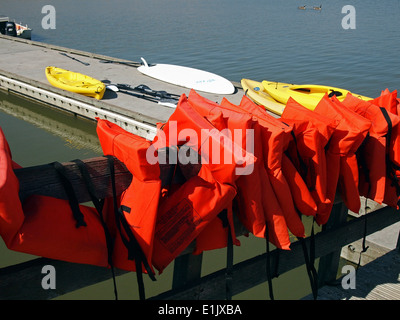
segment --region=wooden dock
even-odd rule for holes
[[[154,90],[163,90],[169,93],[179,95],[189,93],[190,89],[180,87],[156,80],[140,73],[137,69],[140,63],[62,47],[8,36],[0,35],[0,89],[10,91],[92,120],[98,117],[111,120],[127,130],[143,137],[153,138],[155,131],[156,122],[165,122],[172,113],[174,109],[157,103],[119,92],[107,91],[102,100],[98,100],[56,88],[49,84],[45,75],[45,68],[50,65],[89,75],[102,81],[106,80],[111,83],[128,84],[133,87],[144,84]],[[244,93],[239,84],[234,83],[236,90],[234,94],[225,96],[231,103],[239,103]],[[220,102],[224,96],[198,92],[203,96],[215,102]],[[60,54],[65,53],[69,56],[89,64],[85,65],[77,61]]]

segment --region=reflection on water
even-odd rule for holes
[[[88,158],[103,154],[95,131],[96,126],[95,122],[75,117],[71,114],[49,108],[33,101],[0,91],[0,124],[10,145],[13,155],[14,160],[23,166],[32,165],[39,162],[64,161],[72,160],[74,156],[84,157]]]

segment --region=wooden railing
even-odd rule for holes
[[[94,266],[77,264],[43,258],[38,258],[29,261],[0,269],[0,299],[50,299],[67,293],[111,278],[110,269]],[[400,213],[390,207],[384,207],[359,218],[348,221],[347,208],[339,200],[334,206],[329,222],[315,236],[315,259],[319,258],[318,273],[319,287],[327,282],[335,280],[338,268],[341,248],[346,245],[374,232],[378,231],[400,220]],[[202,255],[192,255],[190,250],[194,249],[190,246],[175,261],[172,289],[149,298],[153,299],[226,299],[226,268],[201,277]],[[20,196],[21,200],[32,194],[37,194],[65,198],[64,190],[51,166],[42,165],[14,170],[20,182]],[[231,276],[232,294],[235,295],[267,281],[266,268],[267,259],[266,254],[262,254],[233,265]],[[272,270],[276,267],[277,276],[305,264],[303,250],[300,241],[292,242],[291,251],[271,250],[269,258]],[[101,157],[84,160],[96,186],[99,198],[111,196],[112,192],[106,158]],[[64,165],[80,202],[90,201],[90,197],[85,187],[78,169],[75,163],[69,162]],[[116,159],[115,168],[117,193],[120,194],[130,185],[131,175],[124,165]],[[43,290],[41,283],[43,276],[40,269],[45,265],[52,265],[57,271],[57,288],[53,290]],[[171,165],[161,165],[161,180],[169,180]],[[305,240],[306,248],[310,247],[310,236]],[[116,269],[116,276],[127,272]],[[183,172],[198,170],[195,168],[186,168]],[[239,235],[246,230],[239,228]]]

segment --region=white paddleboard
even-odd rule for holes
[[[143,65],[138,67],[138,71],[146,75],[159,80],[183,87],[205,92],[219,94],[233,94],[235,91],[233,84],[228,80],[216,74],[193,68],[168,64],[162,64],[148,65],[144,58],[141,58]]]

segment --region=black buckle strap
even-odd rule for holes
[[[114,289],[115,299],[118,300],[118,296],[114,268],[112,258],[112,254],[113,250],[114,242],[107,226],[104,220],[103,209],[104,201],[99,199],[96,194],[96,190],[91,179],[85,163],[79,159],[71,161],[77,164],[80,171],[88,192],[95,207],[98,213],[105,235],[107,250],[108,259],[108,263],[111,269],[113,281]]]
[[[269,294],[270,300],[274,300],[275,298],[274,297],[272,281],[273,277],[277,277],[279,276],[278,272],[279,264],[280,250],[282,249],[277,248],[276,250],[277,254],[274,267],[274,272],[272,275],[271,268],[271,261],[270,240],[268,228],[267,225],[265,229],[266,249],[266,273],[267,277]]]
[[[233,241],[231,231],[231,227],[229,223],[228,216],[228,209],[225,209],[219,213],[218,217],[222,222],[223,227],[228,229],[227,232],[228,232],[227,239],[227,255],[226,264],[225,279],[226,285],[225,283],[226,289],[226,300],[232,300],[232,284],[233,262]]]
[[[367,204],[368,199],[366,198],[365,197],[364,216],[363,218],[365,219],[364,224],[364,231],[362,244],[362,248],[360,252],[359,260],[356,269],[357,272],[359,268],[360,267],[361,263],[362,254],[366,252],[368,250],[369,246],[366,246],[367,228],[367,224],[368,212],[367,212],[369,208]]]
[[[105,156],[107,159],[111,177],[113,197],[114,211],[115,215],[116,225],[118,229],[122,240],[124,244],[128,250],[128,259],[136,261],[135,262],[137,279],[139,291],[139,296],[141,300],[145,300],[145,293],[142,272],[143,274],[142,264],[150,277],[154,282],[156,280],[153,272],[149,265],[146,257],[143,252],[122,212],[118,207],[117,201],[115,181],[114,158],[108,155]],[[122,231],[121,224],[127,236],[127,238]]]
[[[395,187],[396,191],[398,197],[400,197],[400,187],[399,180],[396,174],[395,170],[398,170],[399,168],[396,164],[391,161],[389,152],[390,148],[391,137],[392,133],[393,125],[389,115],[386,109],[382,107],[380,107],[380,109],[388,125],[388,130],[386,136],[386,169],[387,175],[391,180],[392,181],[391,185]]]
[[[316,300],[318,296],[318,274],[315,267],[315,243],[314,220],[313,218],[312,228],[310,238],[310,254],[308,254],[305,238],[298,237],[298,241],[299,240],[302,247],[305,260],[305,262],[307,273],[309,278],[313,296],[314,300]]]

